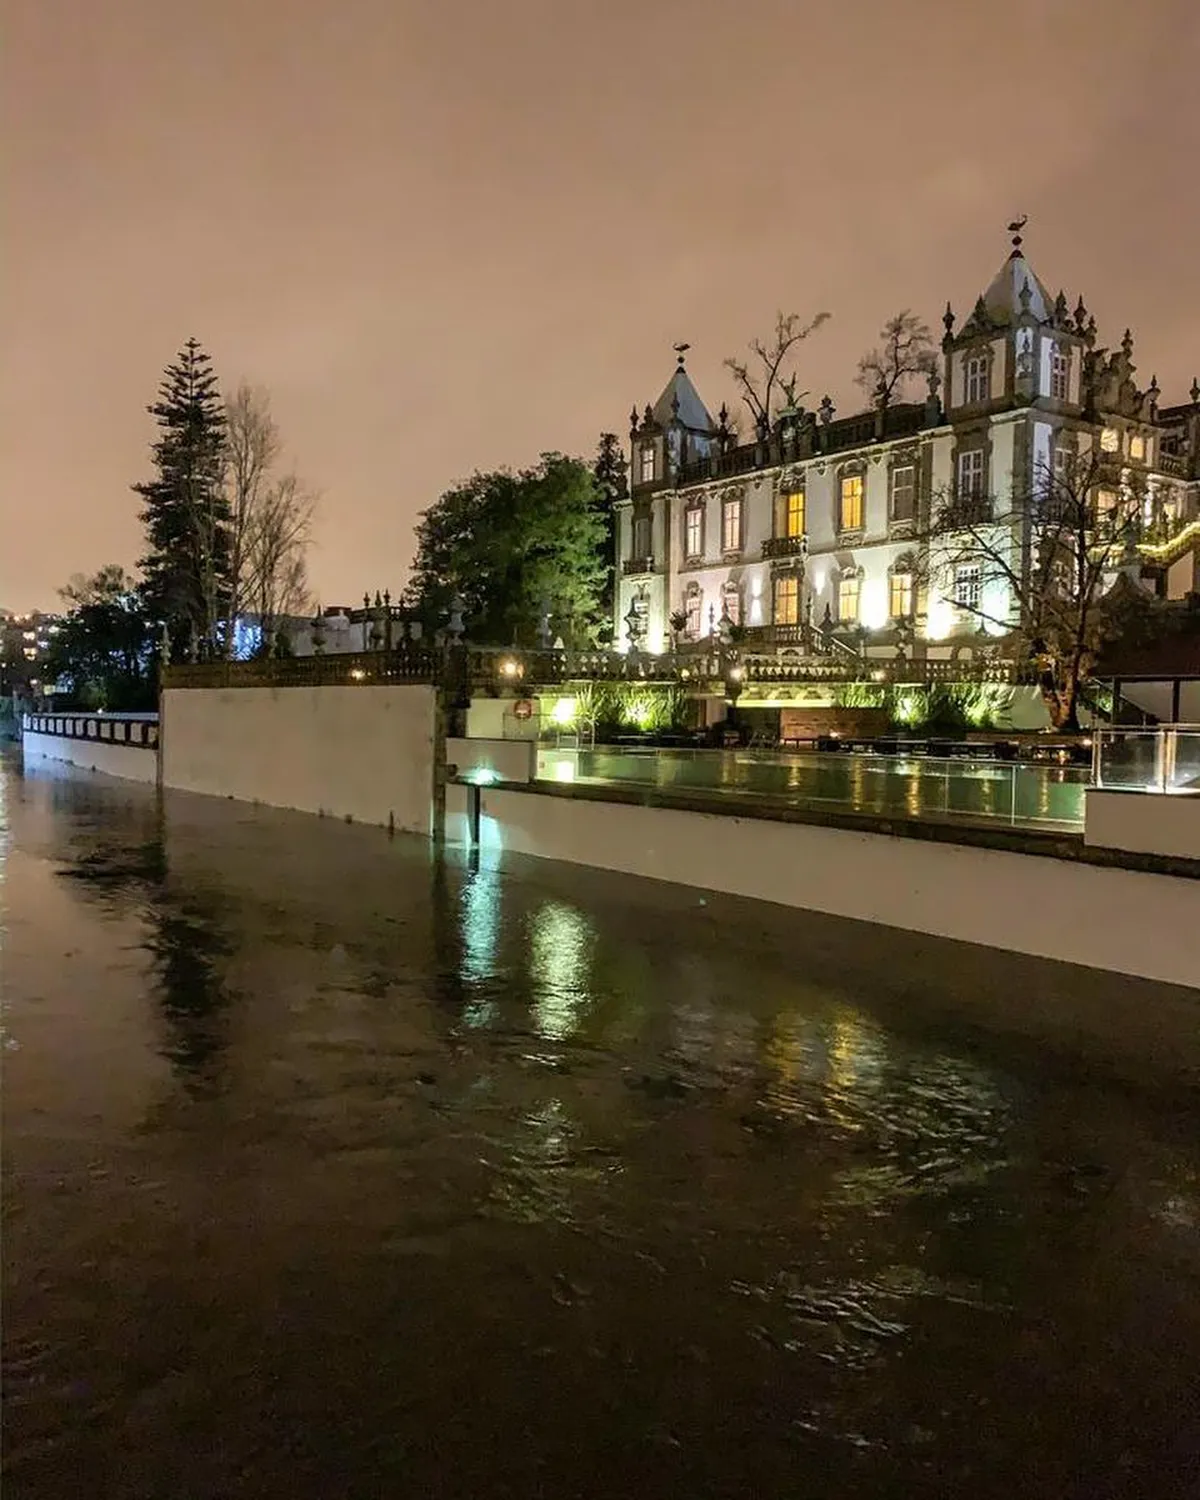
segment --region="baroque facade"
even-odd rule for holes
[[[733,437],[725,408],[714,421],[686,371],[683,352],[658,402],[631,416],[630,490],[617,506],[614,639],[649,653],[707,640],[735,625],[747,651],[850,653],[885,658],[899,652],[934,662],[995,645],[1019,624],[1019,605],[1001,569],[982,567],[960,548],[939,572],[930,517],[939,497],[956,495],[984,503],[1008,536],[1015,570],[1028,553],[1031,506],[1018,503],[1069,458],[1073,466],[1092,455],[1093,472],[1118,495],[1136,492],[1139,542],[1122,560],[1122,569],[1155,594],[1178,598],[1200,587],[1200,385],[1193,383],[1188,403],[1163,407],[1156,381],[1138,387],[1129,332],[1115,351],[1098,348],[1095,322],[1083,304],[1050,295],[1025,256],[1019,233],[1004,264],[961,324],[947,305],[941,351],[923,400],[886,403],[840,419],[827,396],[814,413],[788,403],[745,444]]]

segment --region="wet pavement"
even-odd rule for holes
[[[71,773],[19,776],[8,761],[0,806],[0,958],[4,984],[5,1500],[21,1497],[768,1496],[1172,1497],[1200,1494],[1200,1107],[1196,995],[900,933],[527,859],[487,868],[372,829],[186,796]]]

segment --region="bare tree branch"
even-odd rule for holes
[[[773,420],[772,399],[776,383],[782,384],[781,375],[785,363],[795,347],[830,319],[827,312],[818,313],[808,324],[802,324],[797,313],[785,315],[781,312],[777,314],[774,336],[769,345],[757,337],[748,345],[758,368],[752,373],[749,362],[730,357],[723,362],[733,375],[735,382],[759,429],[769,429]],[[794,383],[793,379],[790,389],[790,398],[794,400]]]
[[[1042,693],[1056,728],[1076,728],[1079,692],[1107,639],[1115,632],[1119,602],[1111,593],[1119,571],[1143,531],[1144,487],[1127,471],[1123,473],[1094,448],[1082,454],[1062,453],[1060,461],[1041,467],[1026,490],[1014,493],[1008,511],[998,514],[992,497],[949,491],[933,499],[920,566],[927,589],[954,603],[955,609],[1013,634],[1038,670]],[[955,582],[963,569],[978,570],[978,586],[957,591]],[[998,613],[992,601],[998,596],[1006,601],[1009,614]]]
[[[856,381],[880,407],[888,405],[897,391],[913,377],[930,373],[937,369],[937,354],[928,325],[910,310],[903,310],[888,321],[880,331],[881,346],[862,356],[858,365]]]

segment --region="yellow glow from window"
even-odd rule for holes
[[[840,623],[857,622],[859,618],[861,582],[856,573],[842,577],[839,583],[838,600],[838,619]]]
[[[785,535],[789,538],[799,538],[805,534],[806,508],[806,499],[805,492],[801,490],[789,493],[786,497]]]
[[[1146,452],[1146,444],[1143,436],[1136,434],[1130,436],[1129,451],[1130,458],[1136,461],[1144,461]]]
[[[862,475],[847,475],[842,478],[840,487],[839,530],[848,531],[861,529],[863,525],[864,491],[864,480]]]
[[[893,572],[889,579],[889,616],[894,619],[905,619],[913,614],[913,575],[907,572]]]
[[[1110,453],[1118,452],[1120,447],[1120,432],[1114,428],[1106,428],[1102,431],[1100,443],[1102,451]]]
[[[784,575],[774,580],[774,622],[778,625],[797,625],[799,618],[799,580],[793,575]]]

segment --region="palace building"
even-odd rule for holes
[[[1049,292],[1026,257],[1018,232],[1010,254],[963,322],[947,306],[940,355],[926,377],[925,399],[888,402],[839,418],[827,396],[814,412],[789,403],[759,424],[750,442],[737,441],[724,406],[714,420],[685,369],[684,353],[657,402],[631,418],[629,494],[618,502],[614,629],[618,646],[654,653],[711,639],[734,625],[746,651],[924,657],[932,661],[999,646],[1020,618],[1002,567],[987,567],[958,547],[941,570],[931,555],[931,513],[950,496],[988,512],[1017,570],[1028,555],[1034,506],[1020,501],[1090,455],[1100,516],[1108,499],[1137,492],[1137,544],[1125,548],[1119,570],[1159,596],[1177,598],[1200,588],[1200,385],[1193,383],[1188,403],[1162,406],[1156,381],[1138,386],[1129,332],[1114,351],[1098,347],[1096,324],[1083,304]]]

